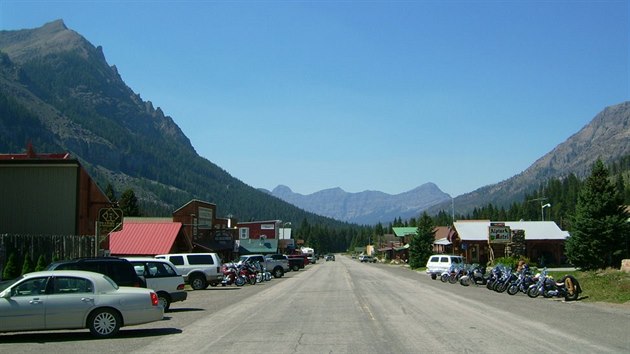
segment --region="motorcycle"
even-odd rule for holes
[[[257,274],[258,272],[254,265],[253,265],[249,262],[242,262],[239,266],[239,274],[245,277],[245,278],[250,285],[255,285],[257,282]]]
[[[473,285],[480,285],[478,284],[484,285],[487,280],[485,277],[485,268],[483,268],[477,264],[472,264],[466,268],[465,273],[459,280],[461,285],[466,286]]]
[[[541,273],[536,283],[530,286],[527,292],[527,296],[534,298],[542,294],[544,298],[559,297],[564,297],[565,301],[573,301],[578,299],[579,295],[582,291],[577,279],[571,275],[565,275],[561,280],[557,282],[550,276],[548,276],[546,267]]]
[[[241,275],[238,266],[232,263],[227,263],[222,266],[222,270],[223,276],[222,286],[232,285],[233,284],[239,287],[243,286],[247,281],[245,277]]]
[[[533,277],[529,269],[529,267],[525,267],[519,272],[516,280],[510,283],[507,289],[507,293],[510,295],[514,295],[519,292],[527,293],[528,287],[534,283]]]

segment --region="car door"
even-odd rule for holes
[[[45,289],[48,277],[38,277],[36,278],[28,278],[13,285],[11,288],[9,297],[4,298],[0,298],[0,331],[37,330],[45,328],[45,309],[44,304],[46,300]]]
[[[46,329],[55,329],[84,328],[87,314],[95,305],[95,300],[94,285],[89,279],[80,277],[70,276],[60,276],[50,279],[53,283],[46,300],[45,309]]]

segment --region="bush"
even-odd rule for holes
[[[20,274],[17,265],[16,257],[15,253],[11,253],[3,271],[3,279],[12,279],[17,278]]]
[[[28,273],[33,272],[34,268],[33,263],[30,257],[30,256],[27,255],[29,254],[25,255],[21,273],[22,275]]]
[[[522,256],[518,257],[505,257],[497,258],[495,259],[493,264],[491,265],[493,266],[499,263],[511,268],[512,270],[516,270],[519,262],[522,261],[531,266],[533,265],[531,264],[530,263],[530,259],[526,257]]]
[[[46,258],[43,254],[39,256],[36,267],[35,266],[35,271],[40,271],[45,270],[48,264],[46,260]]]

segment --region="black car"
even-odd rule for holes
[[[89,271],[99,273],[106,275],[116,282],[119,286],[146,287],[145,283],[142,280],[137,274],[132,263],[125,259],[114,257],[96,257],[92,258],[79,258],[71,260],[67,260],[52,262],[47,268],[47,270],[78,270]]]

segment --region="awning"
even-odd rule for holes
[[[442,238],[435,241],[434,242],[435,245],[451,245],[452,243],[446,238]]]
[[[239,248],[238,252],[241,254],[254,254],[263,253],[261,254],[277,253],[278,245],[278,239],[248,239],[246,240],[240,240]]]
[[[409,247],[409,244],[405,244],[405,245],[401,247],[397,247],[393,249],[396,251],[400,251],[404,250],[409,249],[410,245]]]

